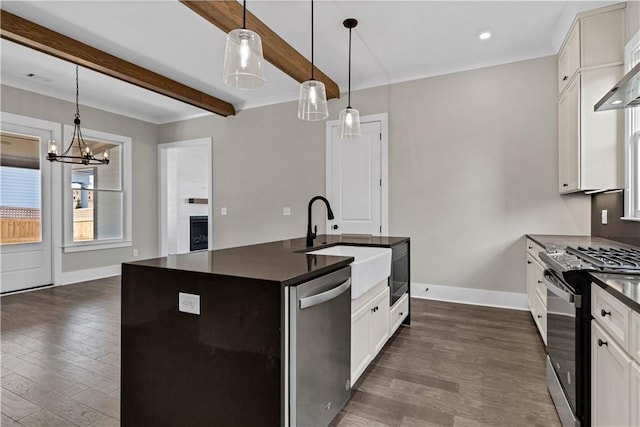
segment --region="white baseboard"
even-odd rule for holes
[[[456,303],[485,306],[519,310],[529,310],[527,300],[527,295],[523,293],[516,293],[466,288],[425,284],[412,282],[411,285],[411,297],[436,300]]]
[[[116,276],[121,274],[121,264],[117,264],[115,265],[107,266],[89,269],[78,270],[74,271],[62,272],[60,279],[54,285],[64,285],[87,281]]]

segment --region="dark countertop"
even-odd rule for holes
[[[125,263],[130,265],[169,269],[262,280],[276,282],[286,286],[295,285],[320,276],[348,265],[353,261],[353,257],[346,257],[319,255],[308,255],[303,252],[339,245],[365,246],[390,248],[410,240],[406,237],[347,235],[319,235],[314,241],[314,247],[306,248],[306,238],[299,238],[218,250],[197,252]]]
[[[527,234],[527,237],[533,240],[544,248],[548,245],[554,245],[558,249],[563,249],[569,246],[612,246],[633,248],[634,246],[615,241],[593,236],[567,235],[549,235]]]
[[[632,309],[639,313],[640,313],[640,275],[625,275],[598,273],[591,273],[590,275],[595,283],[620,300]]]

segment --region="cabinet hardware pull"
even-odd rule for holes
[[[600,347],[604,345],[608,346],[608,345],[607,341],[604,341],[600,339],[598,339],[598,346],[600,346]]]
[[[608,315],[611,316],[611,312],[610,311],[608,312],[603,309],[602,308],[600,313],[602,317],[604,317]]]
[[[562,80],[563,81],[564,81],[568,80],[568,76],[565,75]]]
[[[563,183],[563,187],[568,187],[568,184],[567,183]]]
[[[402,317],[403,313],[404,312],[400,312],[399,315],[399,317]]]
[[[528,246],[528,249],[532,250],[534,248],[532,246]]]
[[[540,319],[543,317],[541,315],[537,315],[537,318]]]
[[[527,261],[527,264],[531,264],[532,262],[531,261]]]
[[[538,285],[539,284],[543,284],[543,281],[539,280],[537,280]]]

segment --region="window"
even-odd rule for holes
[[[65,252],[131,246],[131,157],[130,138],[83,129],[84,140],[94,153],[109,150],[109,165],[66,165],[65,176]],[[65,134],[69,135],[72,131],[71,127],[65,126]]]
[[[640,107],[626,109],[626,121],[627,125],[625,151],[625,169],[626,173],[625,198],[625,215],[624,219],[640,221]],[[640,62],[640,31],[630,40],[625,49],[626,69],[627,71]]]
[[[5,132],[0,132],[0,240],[0,244],[27,243],[36,243],[41,241],[41,198],[40,139],[36,137]]]

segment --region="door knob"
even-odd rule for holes
[[[339,228],[340,227],[336,224],[334,224],[332,228],[335,230]]]
[[[610,311],[608,312],[603,309],[602,308],[601,313],[600,311],[602,317],[604,317],[608,315],[611,316],[611,312]]]

